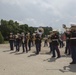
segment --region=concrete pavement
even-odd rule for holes
[[[10,51],[9,48],[9,44],[0,44],[0,75],[76,75],[76,65],[70,65],[69,63],[72,61],[70,56],[65,55],[64,52],[64,48],[60,48],[61,56],[62,57],[58,59],[54,58],[51,58],[52,55],[48,53],[49,51],[49,47],[43,47],[42,45],[42,49],[39,55],[35,55],[35,47],[32,47],[31,51],[30,51],[27,53],[22,53],[22,49],[21,47],[20,52],[15,52],[15,49],[14,51]]]

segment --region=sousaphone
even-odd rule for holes
[[[40,36],[41,37],[44,32],[44,29],[41,27],[40,26],[37,30],[37,32]]]

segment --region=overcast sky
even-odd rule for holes
[[[0,19],[8,20],[13,19],[11,20],[17,21],[21,24],[28,24],[30,26],[38,26],[36,27],[41,26],[47,26],[51,27],[50,26],[54,28],[58,28],[57,29],[62,27],[62,24],[66,24],[68,26],[73,23],[76,24],[76,0],[0,0]]]

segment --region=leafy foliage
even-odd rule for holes
[[[1,45],[4,41],[4,39],[0,31],[0,43]]]
[[[24,32],[25,34],[29,32],[32,34],[33,33],[37,30],[38,27],[29,27],[28,24],[21,24],[21,25],[16,21],[11,20],[7,21],[2,19],[1,20],[0,30],[4,38],[4,40],[8,40],[8,37],[11,31],[13,34],[20,33]],[[42,35],[48,35],[49,33],[50,30],[51,32],[52,28],[53,27],[43,27],[44,31],[44,34]]]

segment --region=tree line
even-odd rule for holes
[[[34,27],[30,26],[27,24],[20,24],[16,21],[10,20],[9,21],[1,19],[0,24],[0,31],[1,33],[4,38],[4,40],[8,40],[8,37],[11,31],[13,34],[20,33],[24,32],[25,34],[29,32],[30,33],[32,34],[33,33],[37,30],[38,27]],[[44,31],[43,37],[44,36],[49,34],[49,30],[50,32],[52,29],[52,27],[43,27]]]

